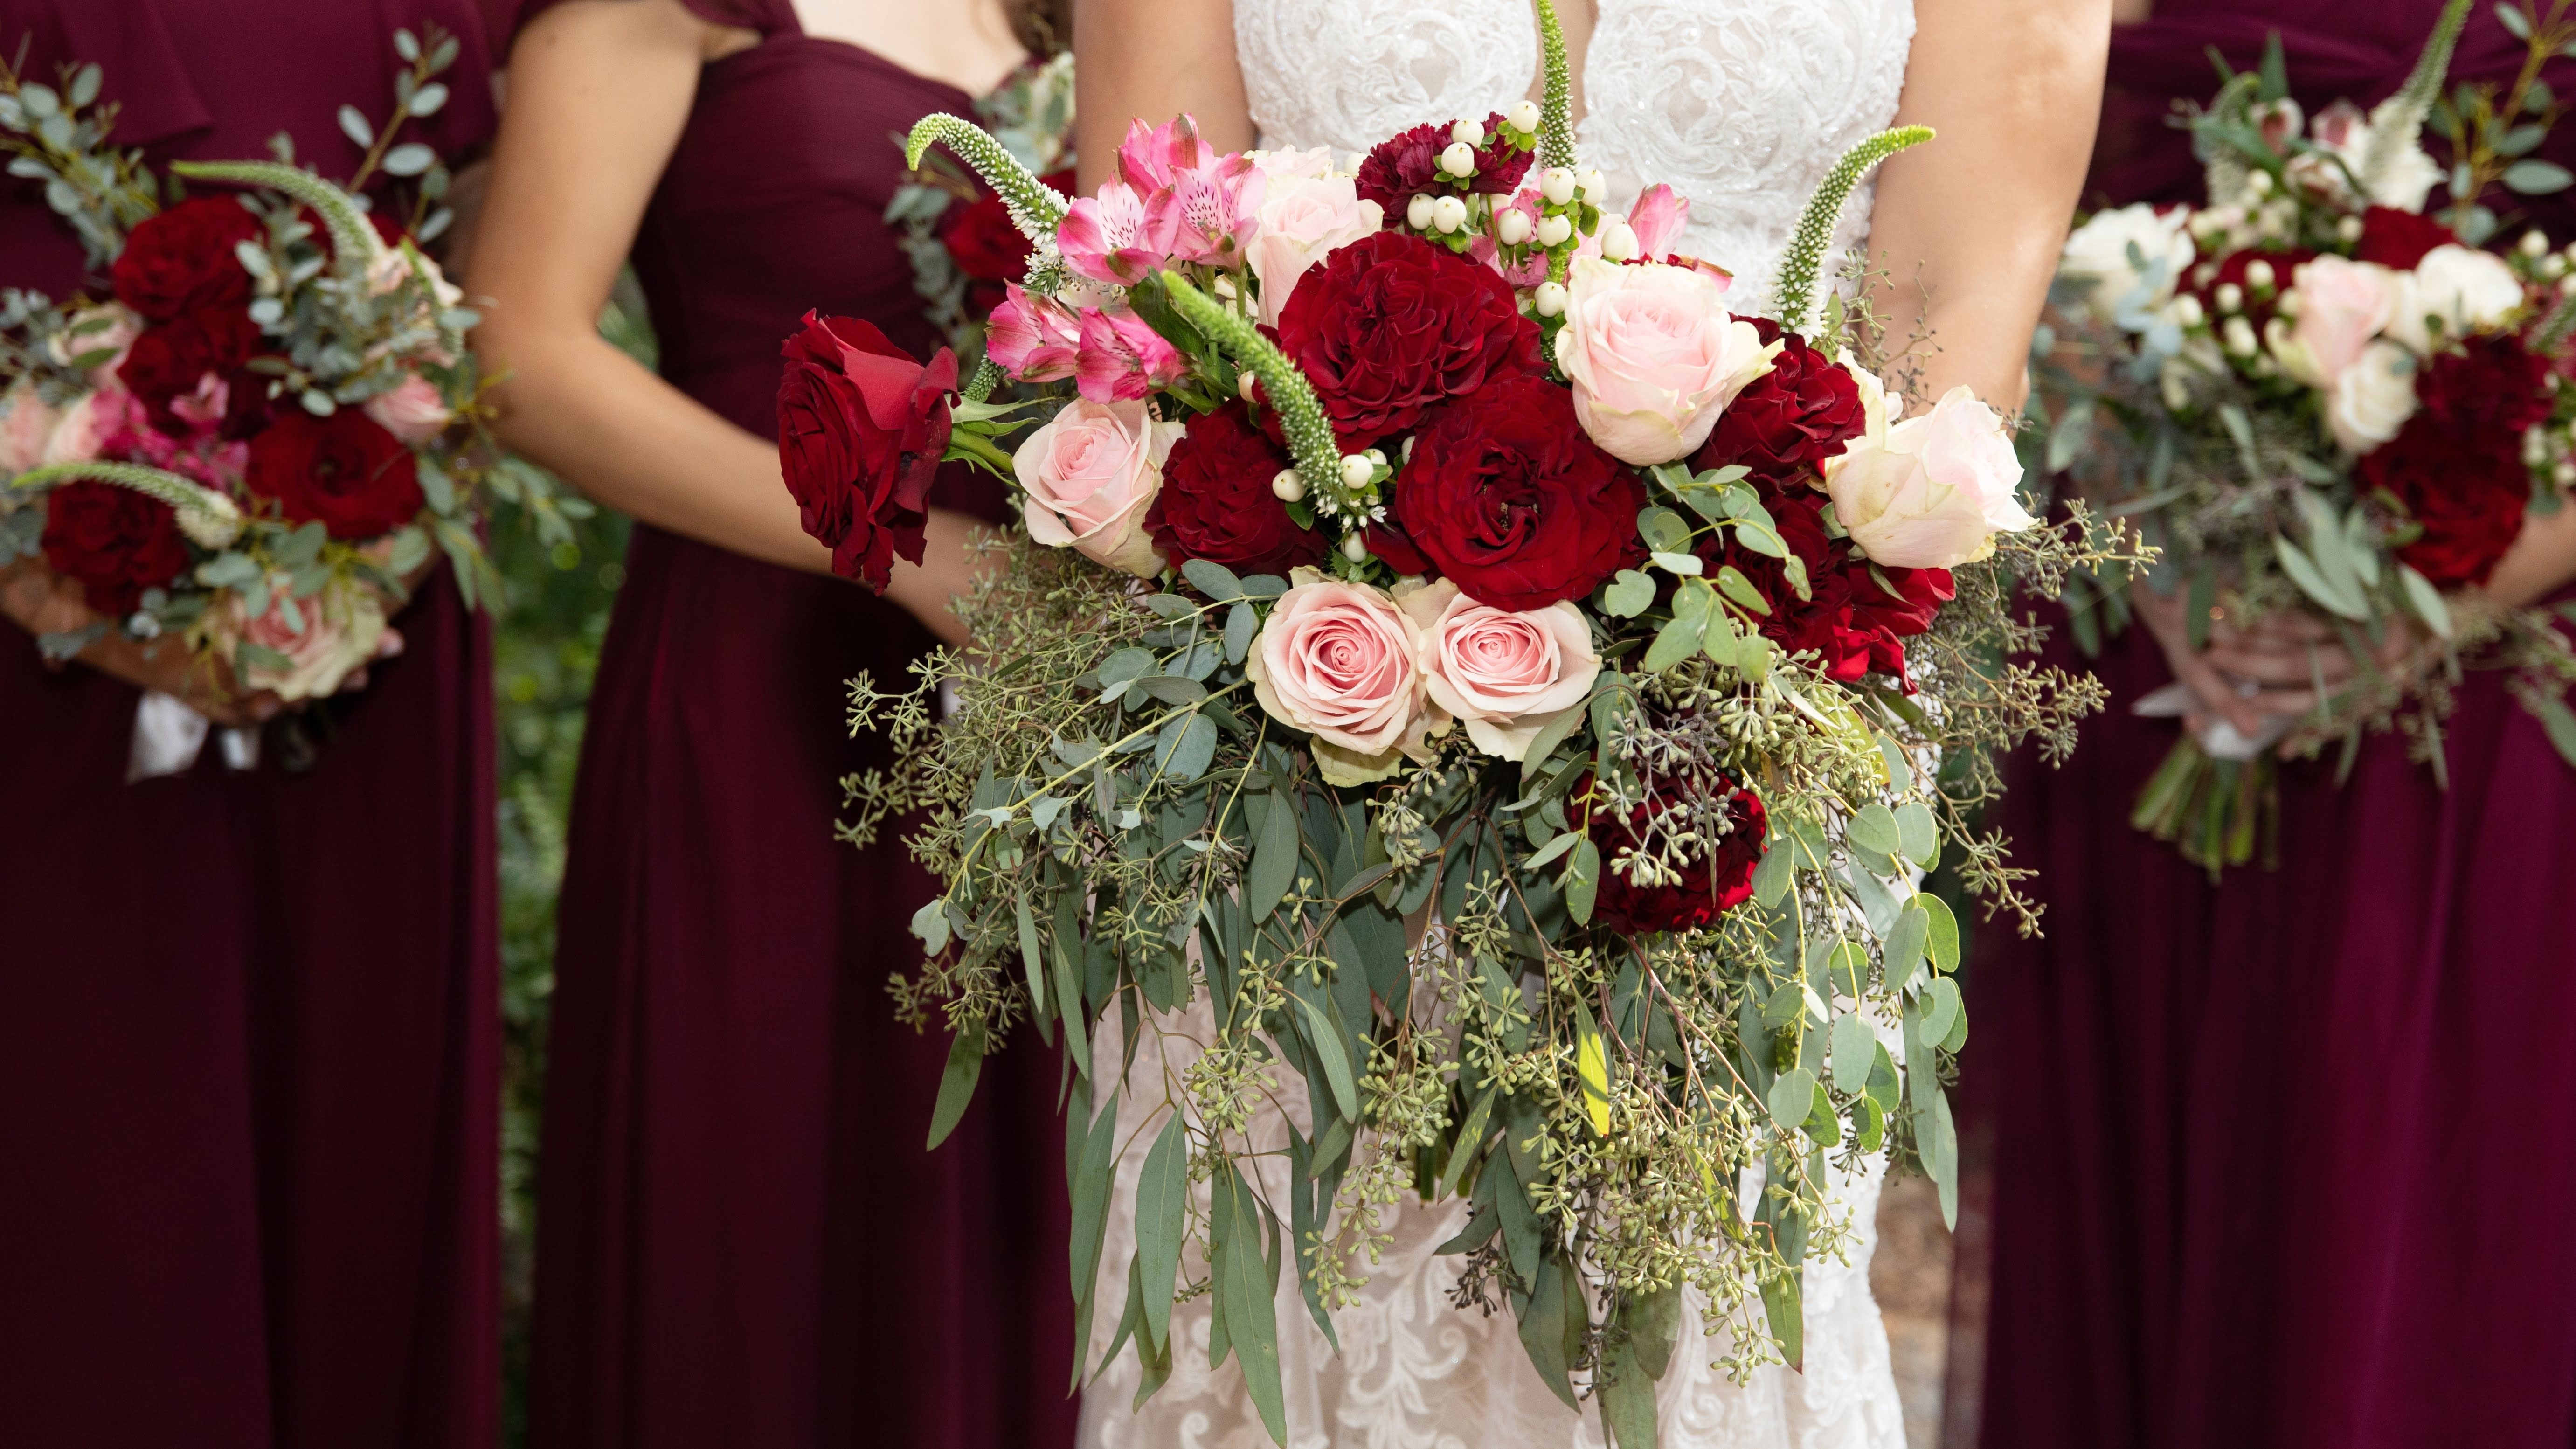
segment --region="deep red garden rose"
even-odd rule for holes
[[[208,308],[247,306],[253,281],[236,254],[237,243],[264,235],[261,221],[230,195],[192,199],[140,222],[131,232],[111,271],[116,298],[149,321],[167,321]]]
[[[1732,565],[1743,573],[1772,609],[1757,625],[1761,633],[1792,653],[1814,650],[1828,676],[1849,683],[1875,671],[1899,680],[1910,693],[1903,640],[1928,630],[1940,605],[1952,597],[1955,589],[1947,569],[1874,568],[1845,542],[1828,537],[1820,516],[1828,498],[1802,482],[1784,486],[1757,476],[1753,484],[1785,543],[1807,571],[1808,597],[1802,599],[1789,582],[1785,562],[1743,547],[1732,532],[1700,543],[1697,550],[1712,577],[1720,565]]]
[[[1173,567],[1192,557],[1205,558],[1240,573],[1261,572],[1284,575],[1295,566],[1321,564],[1328,546],[1321,533],[1298,525],[1272,490],[1273,479],[1292,462],[1287,453],[1255,427],[1242,403],[1231,403],[1213,412],[1193,416],[1164,464],[1161,488],[1147,514],[1146,525],[1157,549]]]
[[[1778,338],[1785,342],[1770,371],[1750,384],[1725,409],[1703,447],[1691,458],[1694,468],[1704,470],[1741,464],[1758,477],[1784,483],[1809,477],[1865,428],[1859,387],[1852,375],[1794,333],[1784,337],[1777,323],[1765,318],[1747,318],[1766,344]]]
[[[1587,830],[1603,861],[1591,924],[1625,935],[1700,929],[1752,896],[1751,879],[1763,853],[1768,818],[1759,796],[1720,776],[1715,790],[1680,792],[1665,782],[1650,782],[1644,799],[1625,814],[1596,806]],[[1699,817],[1661,823],[1715,838],[1710,852],[1683,869],[1681,881],[1639,887],[1619,866],[1648,840],[1650,827],[1676,810]],[[1574,791],[1579,801],[1591,784],[1589,778]]]
[[[186,426],[170,412],[173,400],[196,396],[203,380],[210,375],[227,385],[231,394],[225,436],[246,436],[266,410],[265,382],[244,371],[244,363],[268,350],[265,337],[240,305],[217,305],[146,327],[132,342],[118,372],[119,381],[142,402],[155,425],[174,432]]]
[[[2530,494],[2529,474],[2519,455],[2521,435],[2548,414],[2547,363],[2529,352],[2517,337],[2507,334],[2467,337],[2459,348],[2425,362],[2417,378],[2419,409],[2391,442],[2363,456],[2356,465],[2356,483],[2364,494],[2384,489],[2422,528],[2421,536],[2398,549],[2399,556],[2440,588],[2483,584],[2520,533]]]
[[[146,589],[168,586],[190,566],[190,555],[171,506],[129,488],[101,482],[75,481],[57,487],[46,497],[46,520],[41,540],[48,565],[56,574],[81,581],[89,608],[118,619],[134,611]]]
[[[1369,552],[1400,575],[1428,575],[1434,567],[1398,524],[1381,522],[1366,525],[1362,530],[1363,542]]]
[[[344,541],[369,540],[411,524],[425,505],[413,452],[362,411],[348,407],[321,418],[298,408],[282,409],[270,426],[251,439],[243,483],[253,494],[278,500],[284,517],[298,524],[320,521],[331,538]]]
[[[1520,313],[1511,287],[1491,270],[1416,237],[1385,231],[1337,249],[1301,281],[1280,317],[1279,343],[1312,384],[1348,453],[1414,427],[1428,410],[1445,399],[1474,392],[1492,377],[1537,374],[1541,369],[1539,328]]]
[[[1584,596],[1615,571],[1645,557],[1635,522],[1646,496],[1635,473],[1583,435],[1568,390],[1536,376],[1502,376],[1434,413],[1416,439],[1413,455],[1395,481],[1394,517],[1427,560],[1477,602],[1509,611],[1525,611]]]
[[[1402,225],[1410,198],[1417,194],[1461,194],[1439,173],[1438,160],[1453,142],[1452,123],[1418,125],[1374,147],[1363,161],[1355,179],[1359,198],[1379,202],[1389,227]],[[1483,121],[1487,141],[1477,152],[1477,170],[1463,191],[1506,197],[1517,191],[1532,164],[1533,153],[1510,144],[1503,136],[1504,116],[1494,112]]]
[[[925,367],[866,321],[807,313],[801,330],[782,346],[787,366],[779,395],[779,451],[786,484],[799,504],[804,530],[834,550],[834,572],[884,592],[896,555],[918,564],[924,555],[927,499],[951,432],[950,398],[957,386],[955,355],[943,347]]]
[[[942,226],[942,239],[959,271],[971,280],[983,282],[1016,282],[1022,278],[1033,246],[1011,221],[1006,205],[997,194],[985,193],[973,201],[950,207]],[[1041,179],[1059,193],[1071,194],[1076,177],[1067,169]]]
[[[2355,249],[2355,260],[2385,266],[2401,271],[2413,270],[2433,248],[2459,241],[2451,229],[2427,216],[2373,204],[2364,213],[2362,234]]]

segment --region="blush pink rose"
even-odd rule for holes
[[[1339,785],[1359,784],[1391,775],[1408,747],[1418,753],[1432,723],[1421,665],[1422,635],[1415,622],[1382,591],[1366,585],[1327,580],[1311,568],[1293,572],[1294,584],[1273,606],[1246,664],[1263,710],[1283,723],[1311,734],[1320,771],[1326,781]]]
[[[366,415],[407,446],[418,447],[445,431],[453,416],[435,385],[419,374],[410,374],[399,385],[368,400],[362,408]]]
[[[1463,724],[1471,740],[1481,751],[1508,761],[1523,761],[1534,738],[1551,723],[1586,700],[1601,668],[1582,610],[1569,600],[1527,612],[1512,612],[1477,603],[1445,579],[1403,595],[1401,606],[1421,629],[1423,642],[1419,661],[1431,702]]]
[[[73,314],[64,332],[49,340],[48,350],[55,362],[67,367],[78,357],[104,352],[108,356],[88,371],[94,387],[114,379],[142,325],[136,314],[119,303],[108,303]]]
[[[46,442],[41,460],[45,463],[82,462],[93,461],[105,455],[110,438],[130,428],[127,412],[131,411],[139,422],[141,407],[122,387],[108,386],[87,393],[64,410]]]
[[[1161,486],[1163,465],[1184,425],[1151,419],[1142,400],[1103,403],[1077,399],[1027,438],[1014,454],[1015,473],[1025,493],[1023,516],[1033,540],[1050,547],[1071,547],[1100,564],[1151,579],[1166,566],[1145,527],[1146,514]]]
[[[2387,268],[2327,254],[2304,263],[2291,291],[2298,299],[2293,325],[2273,330],[2271,346],[2285,373],[2310,386],[2329,389],[2394,318],[2399,295],[2395,277]]]
[[[1965,386],[1952,389],[1927,413],[1891,423],[1885,390],[1873,375],[1854,367],[1864,406],[1865,430],[1823,468],[1837,518],[1869,560],[1889,568],[1950,568],[1990,556],[1995,531],[2019,531],[2035,522],[2017,503],[2022,468],[1998,415]]]
[[[1282,151],[1256,158],[1267,184],[1258,213],[1258,228],[1245,256],[1260,285],[1259,322],[1274,327],[1300,277],[1332,250],[1381,230],[1384,212],[1377,202],[1360,198],[1354,178],[1333,174],[1329,153],[1319,148],[1312,151]]]
[[[0,481],[27,471],[44,461],[48,445],[63,414],[41,399],[32,380],[22,378],[0,397]]]
[[[269,610],[254,618],[246,618],[240,595],[229,592],[217,613],[217,648],[237,661],[241,682],[247,689],[272,691],[286,701],[320,698],[339,692],[357,670],[375,658],[400,651],[400,636],[388,628],[382,601],[365,585],[340,580],[293,604],[295,618],[287,617],[292,580],[288,574],[272,574]],[[246,642],[284,657],[285,665],[239,662],[238,647]]]
[[[1555,338],[1557,359],[1572,385],[1578,421],[1595,443],[1630,465],[1654,465],[1683,457],[1704,443],[1724,409],[1747,385],[1769,371],[1782,343],[1764,343],[1753,325],[1730,316],[1720,281],[1696,269],[1660,264],[1625,266],[1590,258],[1574,264],[1564,325]]]

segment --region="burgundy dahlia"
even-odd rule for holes
[[[1192,417],[1164,465],[1162,486],[1145,520],[1158,551],[1174,566],[1198,556],[1239,572],[1287,573],[1291,568],[1322,563],[1328,544],[1320,532],[1298,525],[1272,490],[1277,474],[1291,465],[1289,455],[1252,424],[1243,403],[1230,403],[1212,412]]]
[[[1757,795],[1720,776],[1713,790],[1684,792],[1663,781],[1650,782],[1644,798],[1624,814],[1596,804],[1587,831],[1603,860],[1591,923],[1624,935],[1699,930],[1752,896],[1751,879],[1762,856],[1767,828],[1766,811]],[[1663,842],[1686,831],[1706,840],[1704,852],[1682,869],[1680,880],[1640,886],[1621,868],[1641,846],[1658,855]],[[1580,800],[1589,786],[1588,779],[1574,794]]]
[[[1517,191],[1532,164],[1533,153],[1513,145],[1504,135],[1505,118],[1497,112],[1484,120],[1485,144],[1477,150],[1477,170],[1461,189],[1442,175],[1437,162],[1453,141],[1453,123],[1418,125],[1374,147],[1364,159],[1356,176],[1359,198],[1379,202],[1390,226],[1401,224],[1412,196],[1427,193],[1437,195],[1465,192],[1507,197]]]
[[[1474,392],[1492,378],[1541,372],[1540,333],[1535,323],[1521,315],[1511,287],[1491,270],[1416,237],[1384,231],[1335,250],[1298,284],[1277,325],[1280,345],[1313,386],[1347,453],[1415,427],[1432,407],[1450,398]]]
[[[1764,342],[1785,341],[1771,371],[1747,386],[1723,412],[1705,445],[1692,458],[1693,467],[1703,470],[1741,464],[1756,477],[1783,484],[1809,477],[1866,427],[1858,385],[1852,374],[1794,333],[1786,334],[1770,319],[1748,318]]]

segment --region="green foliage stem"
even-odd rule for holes
[[[1818,276],[1843,207],[1863,176],[1888,157],[1934,139],[1933,129],[1918,125],[1885,130],[1861,141],[1847,151],[1818,186],[1806,206],[1781,264],[1777,287],[1777,320],[1784,329],[1803,334],[1808,328]]]
[[[1052,190],[978,124],[951,114],[935,113],[917,121],[906,142],[906,164],[916,169],[932,143],[944,144],[1000,195],[1015,226],[1032,242],[1050,244],[1067,207],[1067,200]]]
[[[1258,374],[1272,405],[1277,408],[1297,467],[1310,490],[1341,488],[1341,456],[1336,436],[1313,390],[1295,365],[1246,318],[1220,307],[1173,270],[1159,273],[1175,311],[1232,357],[1241,369]]]
[[[1544,84],[1538,160],[1543,167],[1575,168],[1577,161],[1570,110],[1570,69],[1562,27],[1550,0],[1533,0],[1542,42]]]
[[[2370,135],[2361,162],[2359,178],[2365,193],[2377,190],[2399,158],[2418,143],[2421,129],[2440,96],[2456,44],[2468,16],[2471,0],[2450,0],[2432,31],[2406,84],[2372,114]]]
[[[45,465],[20,474],[10,485],[25,490],[78,480],[107,482],[137,491],[171,506],[178,514],[182,529],[204,547],[220,549],[239,534],[242,514],[231,499],[175,473],[143,465],[106,461],[84,461]]]
[[[276,162],[178,162],[171,163],[169,170],[182,177],[260,187],[282,193],[312,208],[322,219],[331,239],[339,269],[345,277],[363,275],[386,251],[385,245],[349,194],[310,172]]]

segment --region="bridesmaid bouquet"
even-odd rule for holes
[[[1401,1196],[1470,1201],[1456,1301],[1514,1313],[1533,1366],[1571,1407],[1589,1392],[1621,1445],[1654,1443],[1654,1380],[1698,1338],[1681,1293],[1695,1285],[1738,1366],[1801,1355],[1799,1264],[1846,1242],[1827,1169],[1893,1147],[1956,1196],[1957,1148],[1940,1065],[1965,1039],[1952,911],[1913,883],[1946,852],[1995,899],[2015,900],[1998,841],[1969,832],[1961,812],[1993,783],[1981,752],[2034,729],[2062,741],[2099,686],[1986,660],[2030,643],[2005,609],[2017,577],[2056,580],[2108,550],[2034,525],[2014,499],[2022,471],[2003,420],[1962,389],[1914,413],[1859,358],[1875,329],[1816,282],[1837,215],[1860,176],[1927,130],[1873,136],[1843,160],[1805,211],[1774,299],[1733,296],[1725,272],[1677,252],[1685,203],[1661,186],[1620,216],[1574,156],[1561,39],[1542,0],[1549,103],[1405,132],[1346,167],[1322,152],[1216,154],[1187,121],[1131,128],[1112,183],[1068,204],[968,122],[927,117],[910,145],[948,144],[994,186],[1033,252],[993,318],[988,359],[958,403],[952,355],[920,365],[861,322],[815,318],[790,342],[779,433],[787,482],[845,573],[883,587],[893,556],[919,557],[929,477],[942,456],[984,464],[1015,484],[1023,516],[965,610],[977,644],[926,660],[909,695],[853,683],[853,726],[889,725],[900,764],[849,781],[859,844],[890,816],[927,811],[912,847],[948,887],[913,920],[931,963],[896,990],[915,1019],[942,1008],[955,1038],[930,1140],[959,1120],[985,1054],[1025,1015],[1071,1057],[1075,1291],[1087,1327],[1120,1157],[1118,1092],[1139,1047],[1203,994],[1204,1039],[1165,1073],[1136,1185],[1136,1250],[1111,1356],[1133,1341],[1150,1395],[1173,1370],[1175,1300],[1213,1294],[1216,1361],[1236,1356],[1270,1433],[1285,1441],[1273,1289],[1287,1270],[1327,1338]],[[1247,1136],[1281,1067],[1303,1079],[1309,1112],[1288,1119],[1284,1176]],[[985,402],[1003,377],[1040,389],[1024,402]]]
[[[544,476],[499,454],[482,427],[481,379],[463,336],[476,317],[415,243],[445,229],[444,172],[428,146],[393,141],[404,122],[437,111],[458,45],[435,31],[394,37],[403,60],[392,117],[379,132],[355,107],[342,107],[342,126],[369,154],[346,190],[296,167],[281,137],[276,162],[172,163],[173,177],[245,188],[164,205],[138,154],[109,145],[114,109],[94,106],[102,79],[95,64],[69,71],[60,88],[0,75],[0,138],[13,174],[37,179],[113,282],[112,300],[59,302],[15,288],[0,295],[0,561],[32,557],[79,584],[99,623],[39,639],[48,655],[68,658],[111,629],[141,640],[182,637],[223,687],[312,700],[349,687],[369,661],[400,648],[387,616],[406,599],[405,578],[443,552],[470,603],[500,587],[476,537],[477,504],[484,491],[528,502],[554,527],[587,505],[551,498]],[[409,232],[368,210],[354,192],[375,171],[423,181]]]
[[[925,299],[929,318],[947,334],[960,357],[980,359],[986,322],[1004,297],[1006,284],[1021,279],[1033,246],[1014,224],[1002,198],[940,152],[921,153],[910,182],[898,188],[886,211],[887,221],[901,229],[903,246],[913,266],[915,290]],[[994,91],[976,101],[977,116],[994,140],[1053,189],[1070,189],[1073,183],[1074,57],[1068,51],[1042,61],[1032,60]]]
[[[2095,215],[2070,236],[2059,276],[2062,310],[2086,328],[2101,362],[2092,375],[2061,374],[2050,462],[2073,463],[2101,417],[2115,425],[2092,491],[2168,552],[2195,648],[2214,619],[2300,611],[2332,626],[2361,672],[2306,720],[2251,739],[2222,722],[2181,740],[2137,801],[2134,822],[2214,871],[2253,857],[2280,750],[2312,754],[2339,737],[2347,770],[2365,730],[2402,726],[2441,776],[2441,725],[2464,660],[2515,671],[2514,691],[2576,763],[2576,717],[2561,700],[2576,663],[2545,611],[2503,611],[2476,596],[2533,511],[2556,510],[2576,473],[2570,260],[2534,230],[2500,254],[2478,248],[2498,227],[2479,197],[2491,183],[2528,195],[2567,187],[2566,170],[2528,156],[2557,105],[2536,77],[2540,61],[2576,38],[2576,26],[2502,6],[2533,46],[2523,81],[2505,101],[2468,88],[2446,103],[2442,83],[2468,4],[2458,0],[2444,14],[2406,87],[2368,115],[2340,102],[2308,122],[2288,95],[2276,47],[2261,72],[2233,76],[2191,124],[2208,168],[2209,206],[2196,209],[2134,206]],[[2447,178],[2418,142],[2437,106],[2456,130],[2447,210],[2425,214],[2432,188]],[[2439,666],[2419,679],[2385,665],[2413,629],[2438,652]],[[2095,635],[2097,606],[2116,623],[2119,600],[2081,585],[2070,597],[2081,638]],[[2182,712],[2188,698],[2179,684],[2146,706]]]

